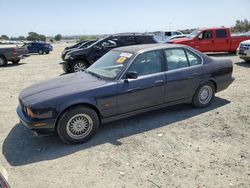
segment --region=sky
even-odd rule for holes
[[[36,0],[0,0],[0,35],[5,34],[12,37],[16,37],[22,35],[27,36],[30,31],[49,36],[53,36],[57,34],[68,35],[85,35],[108,34],[124,32],[138,32],[181,29],[208,27],[217,27],[222,26],[229,27],[233,25],[237,19],[246,19],[250,20],[250,0],[187,0],[97,0],[44,0],[40,1]]]

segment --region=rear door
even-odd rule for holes
[[[187,98],[192,97],[194,94],[195,90],[199,84],[201,80],[202,70],[202,61],[201,57],[200,57],[191,51],[183,48],[174,48],[170,49],[165,49],[164,52],[165,57],[167,65],[166,79],[167,79],[165,90],[166,95],[165,96],[165,102],[170,102]]]
[[[229,37],[226,30],[224,29],[216,29],[215,32],[215,39],[214,44],[215,42],[214,47],[216,52],[225,52],[229,51],[230,47],[230,42]]]
[[[126,78],[122,79],[118,82],[118,95],[117,100],[118,108],[118,113],[121,114],[158,105],[164,103],[165,89],[165,72],[163,72],[162,52],[159,50],[156,51],[146,52],[139,55],[137,57],[127,71],[135,71],[139,74],[137,79],[130,79],[125,82]]]

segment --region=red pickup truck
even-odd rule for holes
[[[180,44],[182,44],[187,45],[198,50],[202,52],[228,52],[232,53],[236,52],[236,50],[241,42],[250,39],[250,36],[231,36],[231,34],[229,28],[225,28],[223,27],[221,28],[200,29],[194,31],[186,37],[184,38],[171,40],[167,43]]]

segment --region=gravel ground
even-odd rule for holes
[[[250,187],[250,102],[250,65],[240,60],[236,55],[218,54],[214,58],[229,58],[233,60],[235,82],[226,90],[217,94],[214,103],[207,109],[196,109],[188,105],[180,105],[144,114],[127,119],[104,125],[100,129],[96,136],[86,144],[70,146],[63,144],[57,136],[37,137],[20,125],[15,111],[18,104],[18,94],[25,87],[38,81],[58,76],[63,73],[59,65],[61,52],[65,45],[55,45],[52,53],[48,55],[34,55],[22,61],[18,66],[10,65],[0,69],[0,141],[1,145],[0,164],[0,171],[6,170],[11,187],[38,187],[110,187],[150,187],[154,188],[167,187]]]

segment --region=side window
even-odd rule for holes
[[[161,72],[161,52],[159,51],[152,51],[150,52],[146,52],[139,55],[138,56],[134,61],[130,67],[129,67],[128,71],[136,71],[138,74],[138,76],[146,75],[155,73],[160,72]]]
[[[213,37],[213,32],[210,30],[206,31],[204,31],[200,34],[198,38],[201,40],[208,39],[212,39]]]
[[[165,32],[165,36],[172,36],[172,32]]]
[[[165,51],[164,49],[165,55],[165,56],[167,63],[167,70],[174,70],[186,67],[190,66],[189,65],[186,55],[183,49],[166,49]]]
[[[216,30],[216,38],[227,38],[227,34],[225,29],[218,29],[220,30]]]
[[[201,58],[196,55],[192,52],[188,50],[186,50],[186,52],[190,66],[193,66],[201,64],[202,61]]]

